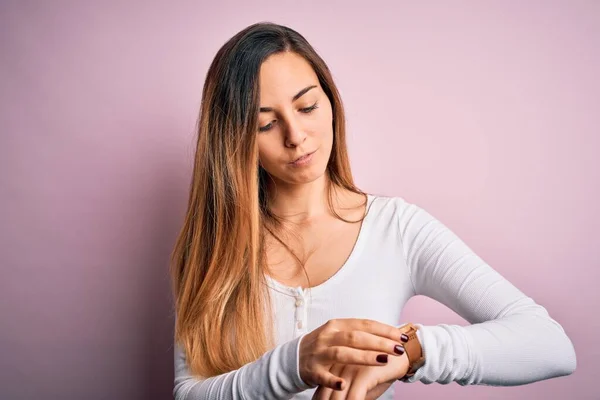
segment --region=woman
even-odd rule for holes
[[[576,366],[574,347],[562,328],[546,311],[491,268],[443,224],[421,208],[400,197],[387,197],[364,193],[354,185],[346,146],[343,104],[328,67],[304,38],[289,27],[259,22],[238,33],[220,49],[210,67],[203,89],[195,163],[187,213],[172,256],[172,278],[176,302],[174,398],[179,399],[337,399],[392,398],[395,381],[471,385],[518,385],[573,373]],[[470,326],[399,323],[402,307],[412,296],[421,294],[442,302],[470,322]]]

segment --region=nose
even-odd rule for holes
[[[296,118],[292,117],[288,120],[287,127],[285,134],[285,143],[286,147],[296,147],[302,144],[306,138],[306,134],[302,126]]]

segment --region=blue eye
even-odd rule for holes
[[[318,102],[315,102],[312,106],[300,109],[300,112],[307,114],[311,113],[312,112],[316,109],[318,108]],[[259,128],[259,132],[263,132],[267,131],[271,129],[272,123],[271,123],[267,125]]]

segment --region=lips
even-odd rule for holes
[[[313,153],[314,153],[314,151],[309,153],[307,153],[304,155],[290,162],[291,163],[297,162],[298,161],[312,154]]]

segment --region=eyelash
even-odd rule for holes
[[[308,114],[312,113],[315,109],[319,108],[318,106],[318,102],[315,102],[312,106],[300,109],[300,111],[306,114]],[[271,129],[270,127],[271,123],[268,124],[268,125],[259,128],[259,132],[265,132]]]

